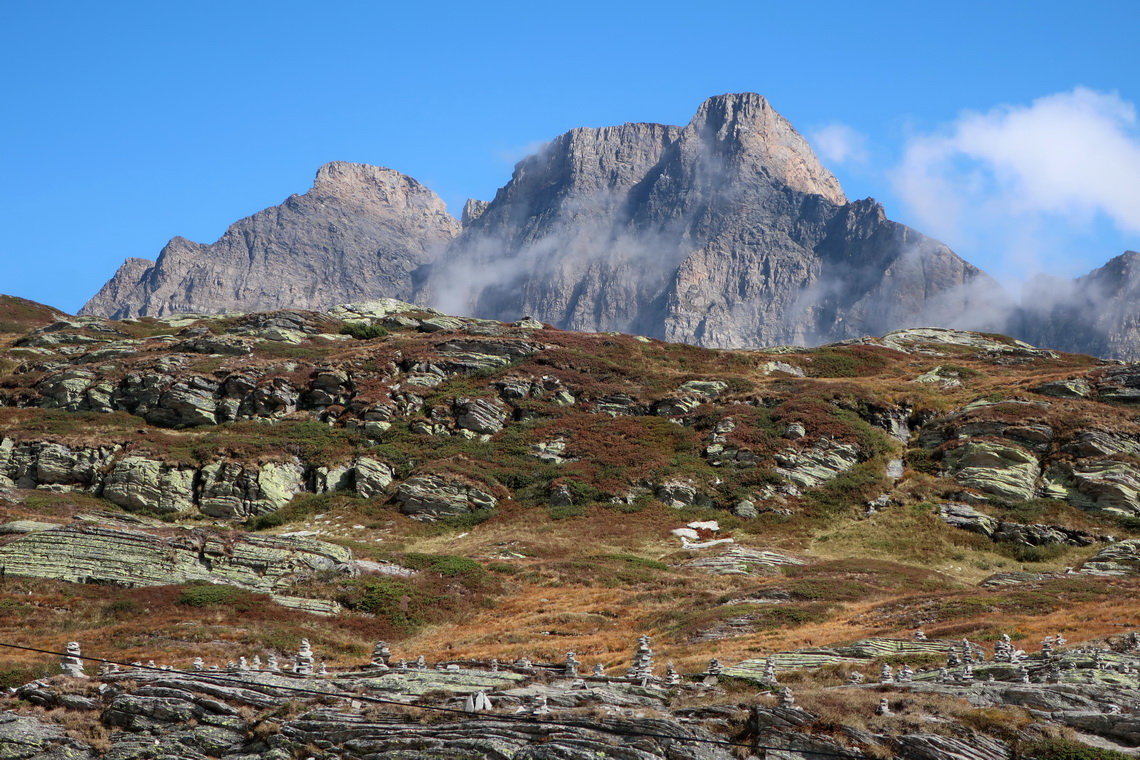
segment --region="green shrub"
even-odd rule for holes
[[[25,667],[13,666],[0,667],[0,689],[5,690],[21,686],[51,673],[51,669],[45,666],[29,666]]]
[[[132,599],[118,599],[108,604],[105,609],[105,613],[107,617],[118,620],[136,617],[144,612],[142,606]]]
[[[568,505],[551,506],[547,509],[552,520],[560,520],[583,516],[586,514],[586,508],[581,505],[572,504]]]
[[[1021,760],[1128,760],[1132,756],[1119,752],[1095,747],[1071,740],[1056,738],[1047,738],[1023,743],[1015,756]]]
[[[357,322],[344,323],[339,333],[349,335],[358,340],[367,340],[386,336],[390,333],[380,324]]]
[[[425,597],[410,581],[398,578],[376,577],[364,577],[352,582],[338,600],[350,609],[371,614],[385,619],[396,628],[409,633],[417,629],[425,623],[424,607],[441,601],[443,597]]]
[[[247,597],[248,592],[232,586],[203,583],[188,586],[182,590],[176,600],[178,604],[195,607],[206,607],[233,604]]]
[[[435,572],[448,577],[462,576],[473,579],[484,577],[487,571],[476,561],[468,558],[455,555],[444,555],[413,553],[406,553],[400,561],[401,565],[417,570]]]

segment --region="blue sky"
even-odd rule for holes
[[[172,235],[212,243],[235,220],[308,189],[317,166],[332,159],[374,163],[408,173],[439,193],[457,214],[466,197],[490,198],[528,148],[571,128],[641,121],[685,124],[705,97],[725,92],[759,91],[814,143],[851,198],[877,197],[891,217],[942,239],[960,254],[1014,286],[1029,272],[1077,275],[1130,248],[1140,248],[1140,68],[1134,59],[1140,2],[868,3],[678,2],[474,3],[292,2],[288,0],[175,3],[6,0],[0,4],[0,70],[2,74],[0,290],[75,312],[129,256],[153,258]]]

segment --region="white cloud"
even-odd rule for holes
[[[868,159],[867,140],[865,136],[849,126],[839,123],[833,123],[811,132],[807,138],[825,165],[830,164],[865,163]]]
[[[522,145],[500,150],[497,153],[497,157],[504,162],[513,165],[526,158],[542,151],[549,143],[548,141],[538,140]]]
[[[1102,93],[1078,87],[1072,91],[1041,97],[1028,106],[1002,106],[985,113],[968,112],[939,133],[914,136],[907,142],[901,164],[892,172],[892,185],[915,218],[916,225],[962,251],[975,248],[995,256],[998,269],[1017,270],[1021,278],[1041,269],[1065,270],[1065,260],[1080,244],[1080,235],[1106,219],[1119,234],[1140,234],[1140,145],[1136,108],[1113,93]],[[1096,252],[1103,259],[1119,251]]]

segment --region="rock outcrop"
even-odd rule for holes
[[[115,317],[160,316],[183,312],[249,311],[286,308],[325,309],[341,302],[384,296],[408,299],[412,290],[412,272],[427,261],[460,230],[459,222],[448,214],[443,200],[414,180],[390,169],[335,161],[320,168],[311,190],[233,224],[217,242],[206,246],[177,236],[166,245],[155,262],[129,258],[116,274],[84,307],[80,313]]]

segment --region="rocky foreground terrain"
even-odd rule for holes
[[[0,716],[0,758],[730,758],[1111,758],[1135,756],[1140,745],[1140,423],[1140,367],[1042,349],[999,335],[921,327],[809,349],[715,350],[624,334],[564,332],[529,318],[510,323],[452,316],[387,299],[312,311],[173,315],[120,320],[70,316],[7,296],[0,303],[0,681],[8,691]]]

